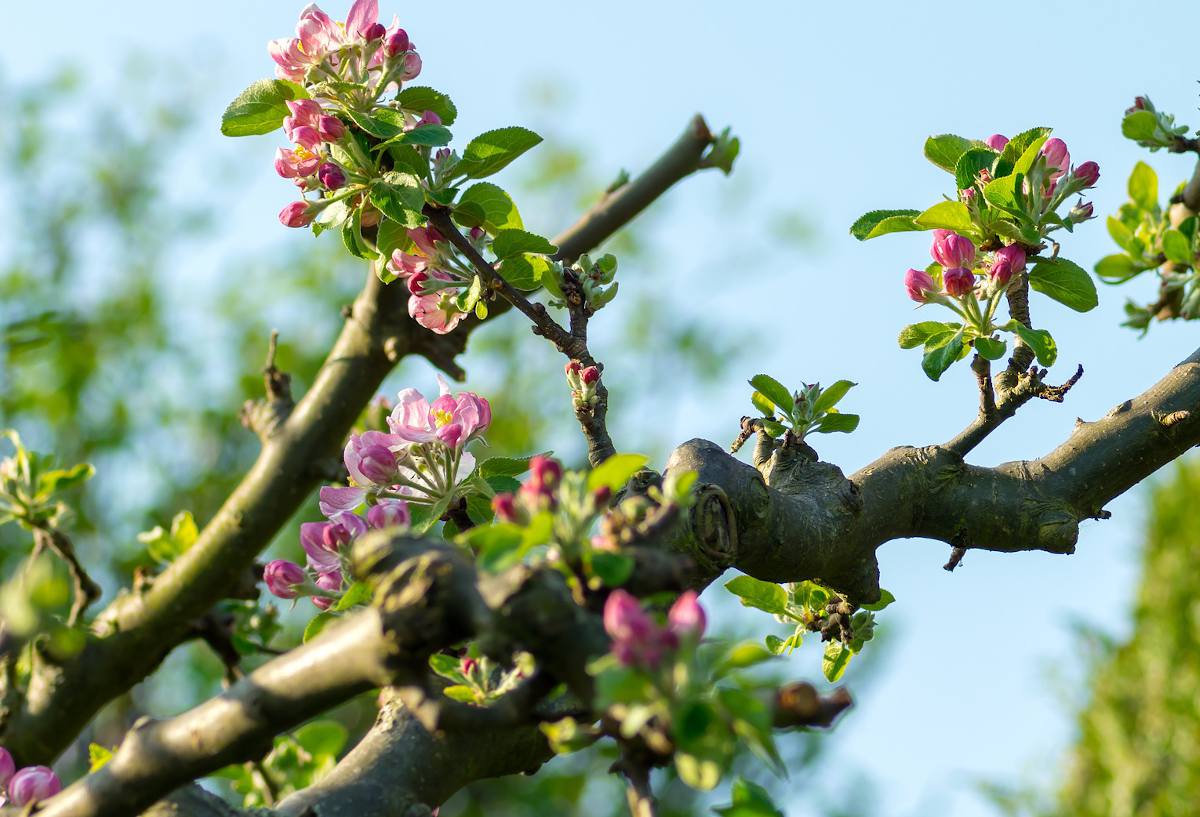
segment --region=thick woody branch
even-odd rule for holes
[[[97,619],[94,636],[76,657],[66,662],[36,664],[20,708],[11,713],[3,728],[3,742],[23,764],[49,762],[61,752],[103,705],[142,680],[188,633],[189,623],[204,615],[282,527],[320,481],[320,464],[336,454],[364,405],[374,396],[386,375],[406,354],[420,354],[455,375],[463,375],[453,358],[464,349],[474,321],[445,337],[420,329],[406,314],[404,287],[384,287],[370,271],[365,286],[349,310],[343,329],[310,389],[268,437],[257,460],[190,549],[149,586],[118,597]],[[564,259],[589,251],[626,224],[674,184],[699,168],[711,138],[699,119],[649,170],[611,195],[555,240]]]
[[[1143,394],[1120,405],[1099,421],[1079,424],[1068,440],[1042,458],[986,468],[965,463],[960,455],[945,447],[895,448],[848,478],[828,463],[783,459],[783,448],[759,471],[732,458],[713,443],[696,439],[677,448],[667,468],[697,470],[701,487],[722,500],[699,502],[677,535],[676,548],[695,553],[714,577],[731,565],[761,579],[775,581],[820,579],[866,603],[878,597],[877,547],[891,540],[912,537],[934,538],[964,549],[977,548],[1008,552],[1035,550],[1070,554],[1075,548],[1082,519],[1105,517],[1104,505],[1200,442],[1200,350]]]

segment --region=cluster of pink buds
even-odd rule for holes
[[[414,79],[421,72],[421,59],[396,18],[389,28],[378,22],[379,13],[378,0],[355,0],[344,22],[337,22],[313,3],[302,11],[296,27],[296,37],[272,40],[268,44],[268,52],[275,64],[278,78],[306,84],[329,80],[364,83],[371,80],[380,85]]]
[[[437,334],[445,334],[451,331],[471,312],[475,305],[469,302],[468,293],[476,279],[474,272],[467,269],[455,254],[450,244],[432,226],[407,230],[413,245],[411,252],[394,251],[386,267],[398,278],[405,280],[410,294],[408,306],[409,315],[421,325]],[[468,238],[480,251],[486,236],[482,229],[476,227],[469,232]]]
[[[0,746],[0,805],[4,805],[6,801],[15,807],[24,807],[51,798],[62,790],[62,784],[58,776],[47,766],[33,766],[17,769],[13,755],[6,749]]]
[[[367,174],[375,169],[356,143],[343,141],[347,128],[337,111],[375,101],[379,94],[419,75],[422,61],[396,20],[386,29],[378,20],[378,0],[355,0],[345,22],[336,22],[316,5],[308,5],[301,13],[294,37],[268,42],[268,52],[276,64],[276,74],[282,79],[303,84],[312,97],[287,101],[290,114],[282,125],[292,147],[277,149],[274,165],[279,176],[293,180],[302,191],[339,191],[357,175],[356,170]],[[285,205],[278,218],[286,227],[307,227],[335,197],[327,197],[310,201],[303,199]],[[328,89],[360,86],[363,94],[374,94],[372,98],[343,99]],[[341,143],[348,149],[337,154],[363,164],[361,168],[347,167],[335,160],[329,146]]]
[[[683,643],[698,643],[706,630],[706,615],[694,591],[687,591],[679,597],[669,610],[666,627],[658,625],[642,608],[637,599],[624,590],[618,589],[610,594],[606,601],[603,614],[604,627],[611,640],[611,652],[621,664],[645,669],[656,669],[665,655],[675,650]]]
[[[941,285],[926,271],[911,268],[905,273],[904,284],[910,298],[918,303],[945,302],[945,295],[959,300],[973,295],[978,281],[975,271],[977,249],[968,238],[949,230],[935,230],[930,252],[934,261],[941,266]],[[1000,289],[1004,288],[1016,273],[1026,268],[1026,253],[1020,245],[1012,244],[995,251],[987,270],[988,277]]]
[[[1055,137],[1046,140],[1040,151],[1046,169],[1041,177],[1041,187],[1044,199],[1048,202],[1047,211],[1053,211],[1066,197],[1094,187],[1098,181],[1100,174],[1098,163],[1088,160],[1072,168],[1069,148],[1062,139]],[[1072,224],[1077,224],[1092,217],[1092,206],[1080,200],[1079,204],[1071,210],[1067,220]],[[1002,151],[1009,140],[1001,134],[993,134],[984,141],[993,150]],[[1028,179],[1025,184],[1028,191]]]
[[[543,455],[536,455],[529,460],[530,477],[521,487],[517,494],[501,493],[492,498],[492,506],[497,518],[505,522],[524,524],[535,514],[542,511],[554,511],[558,505],[558,489],[563,479],[563,469],[561,463],[554,459]]]
[[[573,359],[565,365],[565,373],[568,384],[571,389],[573,406],[577,410],[593,407],[596,403],[596,387],[601,375],[600,369],[595,365],[584,367],[581,361]]]

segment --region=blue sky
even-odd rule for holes
[[[1119,136],[1120,113],[1143,91],[1186,123],[1198,125],[1194,35],[1200,12],[1194,2],[1161,2],[1152,14],[1139,4],[1110,2],[908,3],[610,3],[383,4],[385,17],[396,11],[426,60],[423,80],[452,94],[461,112],[457,134],[522,122],[530,86],[551,79],[573,98],[555,127],[590,150],[597,168],[641,167],[698,111],[742,136],[743,152],[732,180],[706,173],[675,192],[654,241],[669,276],[720,266],[723,285],[706,297],[757,339],[750,365],[790,382],[849,378],[859,383],[845,404],[864,415],[859,432],[822,442],[821,455],[851,471],[892,445],[947,440],[975,413],[975,388],[964,366],[934,384],[920,374],[918,354],[897,349],[895,335],[914,313],[899,283],[905,268],[926,263],[927,237],[903,234],[860,244],[846,234],[850,222],[870,208],[927,206],[948,190],[948,177],[920,156],[929,133],[952,132],[978,137],[1048,124],[1069,143],[1075,161],[1098,160],[1103,174],[1094,198],[1097,214],[1109,214],[1125,199],[1124,180],[1138,158],[1158,169],[1167,190],[1191,171],[1187,158],[1147,154]],[[1067,625],[1078,617],[1118,633],[1126,629],[1142,508],[1136,491],[1112,504],[1113,520],[1085,524],[1076,556],[971,554],[953,576],[941,570],[947,548],[937,543],[899,541],[880,552],[884,583],[900,600],[882,619],[895,630],[886,666],[837,733],[834,750],[880,785],[882,817],[929,811],[967,817],[993,813],[972,790],[976,779],[1051,781],[1073,726],[1060,691],[1079,665]],[[288,195],[271,173],[271,139],[223,141],[214,128],[225,100],[271,69],[263,44],[290,31],[300,3],[271,0],[170,4],[128,0],[97,14],[94,4],[66,0],[49,20],[35,3],[5,9],[6,27],[26,35],[8,39],[0,64],[8,77],[32,79],[71,57],[102,78],[129,51],[168,55],[213,88],[201,101],[213,135],[198,148],[261,161],[262,173],[237,192],[237,215],[194,267],[227,253],[306,240],[279,228],[274,216]],[[1064,405],[1032,404],[971,455],[980,465],[1041,455],[1067,436],[1077,416],[1090,420],[1149,385],[1196,346],[1191,325],[1155,326],[1144,340],[1117,326],[1126,292],[1103,287],[1100,308],[1083,316],[1038,298],[1033,318],[1054,332],[1060,349],[1059,380],[1083,362],[1087,374]],[[668,407],[681,437],[726,438],[747,397],[739,377],[716,399]],[[1087,267],[1112,250],[1101,218],[1066,239],[1061,253]],[[770,228],[780,210],[801,212],[818,234],[808,246],[774,242]],[[804,651],[794,661],[799,675],[819,674],[819,657]],[[788,814],[813,814],[800,791]],[[325,8],[341,17],[348,2],[331,2]],[[532,228],[551,233],[568,217]],[[1151,298],[1147,283],[1126,287]]]

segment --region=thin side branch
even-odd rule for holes
[[[88,607],[101,596],[102,590],[89,575],[78,559],[72,541],[63,533],[54,527],[44,528],[34,528],[35,549],[48,549],[57,555],[67,566],[73,582],[73,599],[66,625],[73,627],[77,624]]]

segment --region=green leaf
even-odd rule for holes
[[[1024,178],[1023,174],[1014,174],[993,180],[983,187],[984,198],[989,204],[1014,214],[1023,211],[1019,197],[1019,190]]]
[[[833,640],[826,643],[822,664],[823,673],[828,681],[832,683],[838,681],[842,676],[853,654],[848,646],[837,640]]]
[[[750,576],[743,575],[734,578],[725,584],[726,589],[738,597],[744,606],[756,608],[772,614],[783,615],[787,612],[788,596],[784,588],[777,584],[756,579]]]
[[[916,231],[922,229],[914,221],[914,217],[920,214],[919,210],[903,209],[897,210],[877,210],[869,212],[860,217],[850,228],[850,235],[861,241],[891,233],[910,231]]]
[[[1039,259],[1028,275],[1031,288],[1079,312],[1089,311],[1098,305],[1098,297],[1096,287],[1089,274],[1076,264],[1064,258]]]
[[[322,612],[309,621],[303,633],[302,641],[306,643],[316,637],[335,617],[331,612]]]
[[[311,755],[336,757],[346,745],[349,736],[346,728],[335,720],[320,720],[305,724],[294,731],[293,736],[298,743]]]
[[[722,670],[743,669],[773,659],[775,654],[755,642],[748,641],[737,645],[731,649],[722,661]]]
[[[954,332],[947,332],[940,335],[933,336],[926,341],[925,352],[922,362],[922,368],[931,380],[938,381],[943,373],[955,362],[960,358],[964,349],[963,332],[959,330]]]
[[[443,693],[447,698],[464,703],[476,703],[477,699],[475,691],[471,687],[464,685],[454,685],[443,688]]]
[[[1158,124],[1157,115],[1153,112],[1146,110],[1136,110],[1124,116],[1121,126],[1122,133],[1125,137],[1138,142],[1154,142]]]
[[[1057,357],[1057,348],[1054,340],[1048,331],[1029,328],[1014,320],[1009,325],[1012,329],[1034,352],[1039,363],[1046,367],[1053,365]]]
[[[795,407],[795,400],[790,391],[776,380],[765,374],[757,374],[748,381],[755,389],[782,410],[786,416],[790,417]]]
[[[481,568],[492,573],[500,572],[520,562],[527,550],[525,543],[525,532],[520,526],[510,523],[501,522],[492,524],[475,526],[461,535],[461,539],[469,544],[478,554],[478,563]]]
[[[386,174],[383,178],[372,183],[370,191],[370,202],[388,218],[407,227],[417,227],[424,223],[425,219],[421,212],[424,205],[424,197],[418,178],[409,174],[391,172]]]
[[[907,326],[902,329],[898,338],[899,346],[904,349],[908,349],[923,345],[932,337],[950,332],[954,332],[962,329],[962,325],[958,323],[933,321],[925,321]]]
[[[852,432],[858,427],[860,419],[859,415],[855,414],[842,413],[834,411],[823,416],[819,421],[815,431],[822,433],[828,433],[837,432],[848,433]]]
[[[1030,146],[1036,141],[1040,140],[1044,143],[1045,138],[1051,133],[1051,129],[1046,127],[1036,127],[1018,134],[1010,139],[1003,150],[999,159],[996,164],[995,175],[998,178],[1011,174],[1017,162]]]
[[[532,457],[513,458],[509,457],[493,457],[479,463],[478,472],[485,479],[495,476],[502,476],[515,477],[527,471]],[[548,452],[543,456],[548,456],[552,452]]]
[[[813,409],[815,413],[827,412],[837,404],[848,392],[851,388],[857,384],[847,380],[839,380],[824,389],[823,389],[819,398],[815,401]]]
[[[972,187],[976,183],[979,172],[983,170],[990,170],[995,162],[998,154],[990,148],[971,148],[963,153],[959,158],[954,171],[956,179],[956,186],[960,190]]]
[[[355,581],[343,594],[341,598],[330,608],[332,612],[343,612],[361,604],[369,603],[372,597],[372,592],[368,585],[363,582]]]
[[[399,144],[427,147],[441,147],[449,144],[452,138],[450,130],[443,125],[433,124],[423,124],[401,134],[396,140]]]
[[[591,570],[594,575],[601,579],[605,586],[612,588],[621,586],[630,578],[635,566],[634,559],[628,555],[604,551],[596,551],[591,554]]]
[[[1095,273],[1110,284],[1117,284],[1122,283],[1145,271],[1145,267],[1140,266],[1126,254],[1114,254],[1102,258],[1095,266]]]
[[[1026,148],[1014,165],[1014,174],[1027,175],[1039,156],[1044,145],[1048,138],[1044,136],[1033,139]]]
[[[753,407],[761,413],[764,417],[773,418],[776,410],[773,402],[760,392],[754,391],[751,396],[751,400]]]
[[[527,129],[515,126],[490,131],[478,136],[467,145],[459,169],[471,178],[482,178],[498,172],[521,155],[542,141],[542,137]]]
[[[622,454],[618,453],[611,456],[598,466],[588,475],[587,486],[589,491],[594,491],[601,488],[607,488],[615,493],[625,486],[629,479],[646,465],[648,457],[638,454]]]
[[[1143,210],[1152,211],[1157,208],[1158,198],[1158,181],[1156,172],[1146,163],[1139,161],[1133,168],[1128,183],[1128,193],[1133,202],[1137,204]]]
[[[68,469],[58,469],[39,474],[37,479],[38,493],[47,497],[54,493],[67,490],[92,478],[95,473],[94,467],[87,463],[80,463]]]
[[[953,174],[960,158],[974,143],[963,137],[951,134],[944,134],[928,137],[924,146],[924,154],[927,159],[944,170]]]
[[[356,127],[366,133],[380,139],[389,140],[404,133],[404,124],[396,111],[389,112],[398,115],[395,120],[387,116],[388,111],[385,109],[376,111],[372,114],[354,110],[347,110],[347,115]]]
[[[1162,243],[1163,251],[1167,258],[1174,263],[1190,266],[1196,261],[1191,248],[1191,243],[1183,233],[1175,229],[1169,229],[1164,233]]]
[[[429,87],[423,86],[411,86],[403,89],[397,96],[397,101],[404,110],[417,114],[422,114],[426,111],[430,111],[436,114],[446,126],[452,125],[457,117],[457,111],[456,107],[448,95]]]
[[[557,247],[543,237],[518,229],[506,229],[498,232],[492,243],[492,250],[500,260],[528,253],[535,254],[552,255],[557,251]]]
[[[390,257],[395,250],[406,251],[412,247],[412,242],[407,233],[407,229],[404,225],[385,217],[379,224],[377,234],[376,243],[380,253],[385,259]]]
[[[862,609],[870,611],[880,611],[884,609],[895,601],[894,595],[885,589],[881,588],[879,600],[870,604],[866,604],[862,605]]]
[[[497,267],[497,272],[515,288],[527,291],[537,290],[549,276],[551,263],[545,256],[538,254],[527,254],[504,259]]]
[[[731,788],[732,803],[727,806],[715,807],[713,810],[722,817],[784,817],[784,813],[775,806],[765,788],[738,776]]]
[[[430,668],[438,675],[454,682],[461,683],[467,679],[462,670],[462,663],[460,659],[443,653],[435,653],[430,656],[429,661]]]
[[[486,182],[479,182],[464,191],[460,197],[458,207],[478,207],[482,214],[482,225],[486,231],[494,235],[501,230],[514,229],[522,229],[524,225],[515,203],[507,193],[497,185]]]
[[[943,201],[929,208],[916,217],[915,223],[924,229],[946,229],[964,233],[975,232],[975,227],[966,206],[960,202],[954,201]]]
[[[299,86],[278,79],[270,80],[264,79],[252,84],[233,100],[222,115],[221,134],[232,137],[266,134],[280,128],[290,112],[285,102],[300,98]]]
[[[1132,230],[1118,218],[1109,215],[1107,222],[1107,228],[1110,235],[1116,244],[1124,250],[1132,254],[1140,254],[1140,250],[1135,249],[1135,238]]]
[[[987,360],[993,361],[998,360],[1003,357],[1006,351],[1006,343],[1002,340],[982,337],[978,337],[973,342],[973,346],[977,353]]]

